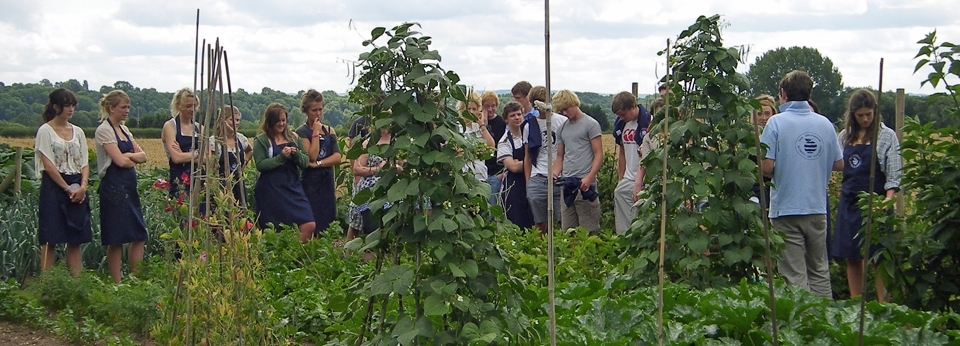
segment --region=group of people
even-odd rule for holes
[[[552,98],[552,110],[533,106],[547,101],[547,89],[542,86],[534,86],[523,80],[515,84],[511,90],[513,101],[504,105],[501,115],[497,115],[498,97],[492,92],[485,92],[477,101],[483,110],[482,119],[491,124],[496,142],[496,155],[486,162],[485,180],[491,185],[491,203],[501,203],[507,219],[522,228],[535,227],[542,232],[546,231],[549,218],[548,202],[552,198],[553,220],[559,220],[563,228],[583,227],[593,231],[599,230],[600,208],[597,186],[597,178],[603,158],[600,124],[580,109],[580,100],[571,90],[559,90]],[[553,168],[548,166],[549,157],[554,157]],[[552,195],[548,194],[549,184],[553,184]]]
[[[768,147],[760,168],[771,188],[762,196],[757,188],[757,202],[768,201],[773,227],[784,233],[786,246],[779,268],[789,282],[825,296],[831,295],[827,255],[846,259],[850,292],[858,296],[864,268],[860,232],[862,222],[855,194],[869,189],[890,200],[899,187],[901,160],[896,135],[876,117],[877,101],[866,89],[854,93],[845,112],[845,127],[838,136],[829,120],[818,113],[810,98],[813,82],[805,72],[793,71],[780,81],[779,110],[772,96],[758,97],[761,107],[750,119],[763,131],[760,141]],[[511,88],[512,99],[498,115],[499,97],[492,91],[468,93],[466,101],[458,104],[458,112],[470,112],[478,121],[463,119],[462,133],[474,144],[496,148],[496,155],[488,160],[469,159],[462,173],[490,186],[489,203],[502,205],[507,219],[520,227],[546,231],[549,218],[548,201],[553,199],[553,220],[559,220],[562,228],[583,227],[591,231],[599,231],[600,209],[597,181],[603,158],[600,124],[581,110],[577,94],[563,89],[552,96],[552,109],[534,106],[547,101],[547,88],[520,81]],[[191,88],[177,90],[170,104],[172,118],[163,125],[161,137],[170,169],[170,195],[176,199],[188,185],[191,167],[206,158],[217,161],[217,173],[233,186],[223,186],[239,204],[244,200],[244,185],[237,175],[252,158],[259,173],[254,191],[258,227],[297,226],[301,242],[309,241],[336,220],[336,184],[333,169],[343,162],[335,130],[323,122],[323,95],[312,89],[302,94],[300,108],[307,118],[292,131],[286,107],[274,102],[263,113],[259,134],[251,141],[236,131],[241,113],[231,105],[219,110],[218,122],[207,148],[201,149],[199,137],[205,130],[193,117],[200,101]],[[70,91],[60,88],[51,92],[35,142],[37,171],[41,176],[39,236],[43,269],[53,265],[56,244],[66,243],[66,262],[74,276],[80,271],[80,244],[92,241],[89,203],[86,197],[89,172],[84,130],[69,123],[78,100]],[[101,209],[111,213],[100,213],[102,243],[107,246],[107,262],[112,279],[120,281],[122,246],[129,243],[129,263],[132,271],[142,258],[147,235],[136,185],[136,165],[146,162],[146,156],[123,123],[130,111],[130,100],[123,91],[115,90],[100,99],[101,121],[95,136]],[[622,92],[613,96],[611,111],[618,116],[614,127],[619,181],[613,196],[616,233],[624,234],[638,215],[637,199],[644,186],[645,171],[640,161],[658,145],[655,136],[647,136],[653,116],[664,104],[661,96],[646,109],[631,92]],[[387,167],[385,158],[366,153],[349,163],[354,194],[375,184],[382,169],[403,170],[402,166]],[[842,188],[834,235],[828,241],[826,188],[832,171],[843,171]],[[349,205],[347,238],[371,232],[379,226],[368,205]],[[347,142],[351,146],[358,137],[362,147],[391,144],[391,132],[382,129],[377,143],[370,143],[368,119],[360,117],[350,125]],[[876,184],[869,186],[869,170],[876,170]],[[878,294],[884,300],[882,282],[877,281]],[[871,154],[875,149],[878,159],[874,164]],[[553,167],[548,167],[548,157],[554,157]]]
[[[257,223],[260,228],[294,225],[298,228],[300,241],[305,242],[316,236],[336,219],[336,186],[333,167],[341,164],[341,155],[335,130],[322,122],[324,103],[322,93],[312,89],[302,94],[300,109],[306,116],[303,124],[291,131],[286,107],[278,103],[269,104],[263,114],[259,134],[251,141],[236,130],[242,115],[237,107],[227,106],[220,109],[214,135],[209,137],[209,148],[201,150],[199,135],[205,130],[193,117],[199,101],[192,89],[184,88],[176,92],[171,103],[172,118],[164,124],[161,139],[169,161],[170,193],[174,199],[181,193],[179,185],[189,185],[190,168],[206,158],[214,160],[221,181],[232,182],[230,188],[235,203],[242,204],[245,200],[244,188],[240,172],[252,158],[259,173],[254,189],[254,197],[257,214]]]
[[[869,191],[892,200],[899,189],[902,161],[899,151],[899,143],[894,131],[884,125],[879,115],[877,100],[869,90],[857,90],[849,99],[844,116],[844,127],[838,136],[830,120],[816,112],[816,105],[809,99],[814,82],[804,71],[791,71],[779,83],[779,114],[770,100],[760,99],[764,110],[754,117],[765,125],[760,140],[769,147],[761,165],[762,174],[772,178],[773,187],[770,192],[769,217],[775,229],[784,234],[785,249],[778,265],[779,270],[788,282],[825,297],[832,297],[828,262],[830,257],[846,260],[848,285],[851,296],[861,296],[864,267],[862,210],[857,206],[858,192]],[[842,171],[841,189],[833,236],[829,235],[827,227],[828,201],[825,194],[832,171]],[[881,277],[876,278],[877,299],[884,302],[888,298]],[[870,245],[866,258],[872,257],[878,248]],[[874,181],[871,187],[870,171],[874,171]]]

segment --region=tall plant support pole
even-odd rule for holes
[[[188,195],[188,217],[186,226],[188,243],[192,244],[193,240],[193,212],[198,203],[195,197],[196,195],[193,188],[196,177],[196,160],[191,160],[190,165],[190,181],[191,183],[187,191]],[[209,57],[206,55],[207,47],[205,38],[200,46],[205,48],[201,51],[199,64],[201,78],[204,72],[204,63],[208,63]],[[202,77],[200,80],[200,91],[195,92],[195,95],[202,95],[202,91],[204,88],[204,82]],[[196,127],[195,130],[195,135],[191,139],[191,148],[196,146]],[[194,118],[190,120],[196,124],[197,111],[195,109],[194,114]],[[196,109],[200,106],[199,97],[196,97]]]
[[[13,186],[14,202],[19,202],[22,179],[23,147],[17,147],[15,154],[15,168],[13,174]]]
[[[771,311],[771,321],[773,341],[774,346],[779,346],[778,328],[778,324],[776,312],[776,304],[773,275],[774,269],[770,244],[770,225],[767,205],[768,203],[765,192],[766,188],[763,179],[763,174],[760,170],[762,163],[759,125],[753,122],[756,156],[756,162],[758,170],[758,177],[760,208],[764,241],[764,255],[763,260],[765,268],[769,299],[769,307]]]
[[[198,62],[198,56],[200,47],[199,44],[199,26],[200,14],[200,10],[198,7],[197,12],[196,19],[195,42],[195,56],[194,80],[193,87],[195,94],[197,91],[197,82],[198,76],[197,72]],[[138,119],[139,121],[139,116]]]
[[[199,16],[200,10],[197,8],[197,15],[195,35],[195,55],[194,78],[193,90],[195,95],[199,94],[197,87],[198,76],[203,72],[198,73],[198,69],[202,69],[202,57],[199,57],[200,49],[203,45],[199,44]],[[191,333],[191,315],[192,311],[189,294],[185,296],[186,308],[184,313],[186,316],[185,341],[190,341]],[[192,243],[192,217],[191,213],[193,204],[193,198],[188,198],[188,202],[187,233],[188,243]],[[180,291],[183,287],[183,283],[185,280],[185,272],[181,266],[178,276],[178,284],[175,291],[175,297],[179,297]],[[175,303],[172,308],[174,309],[171,315],[171,324],[174,324],[177,318]],[[193,170],[193,166],[191,163],[191,173]],[[180,131],[180,129],[175,130]]]
[[[905,91],[903,88],[898,88],[896,92],[895,113],[895,123],[897,139],[899,143],[902,143],[903,134],[902,129],[904,125]],[[896,201],[896,211],[898,218],[904,218],[904,204],[903,191],[898,189],[895,195]]]
[[[662,131],[661,141],[660,145],[662,149],[661,206],[661,220],[658,271],[658,299],[657,303],[658,307],[657,325],[658,329],[657,334],[658,345],[663,346],[663,296],[665,275],[664,270],[665,237],[666,229],[666,195],[667,191],[666,187],[667,181],[667,154],[669,146],[667,144],[669,136],[669,126],[670,92],[667,92],[664,96],[664,117]],[[669,88],[670,82],[670,70],[671,40],[667,38],[666,57],[667,65],[665,77],[665,83]]]
[[[210,131],[212,120],[215,116],[214,110],[218,108],[218,105],[216,97],[218,93],[217,83],[220,82],[221,62],[221,56],[222,48],[219,44],[219,38],[217,38],[214,45],[210,51],[210,64],[209,79],[207,95],[207,105],[203,120],[203,124],[200,135],[200,153],[209,152],[209,136],[207,131]],[[202,176],[204,180],[208,180],[206,175],[213,171],[213,160],[202,160],[200,162],[204,170],[196,174]],[[205,203],[208,213],[212,205],[211,200],[210,185],[209,182],[203,185]],[[208,155],[200,154],[201,159]]]
[[[227,93],[231,110],[233,110],[234,105],[232,97],[232,88],[231,81],[227,51],[223,51],[223,60],[227,85]],[[246,210],[246,194],[244,181],[243,168],[242,170],[243,164],[241,161],[238,166],[240,167],[238,176],[234,178],[241,182],[240,187],[241,195],[240,206],[241,210]],[[234,124],[234,138],[237,138],[237,134],[239,125],[239,122]],[[242,151],[242,148],[237,148],[238,152]],[[232,183],[232,180],[227,181]]]
[[[884,61],[882,57],[880,60],[877,105],[874,116],[874,130],[871,136],[871,142],[873,146],[873,150],[871,150],[871,159],[868,190],[868,207],[870,211],[868,214],[864,238],[867,256],[863,256],[865,260],[863,263],[864,268],[870,260],[869,249],[871,246],[871,236],[873,224],[873,214],[875,195],[873,188],[876,178],[876,173],[875,164],[878,158],[877,147],[877,143],[879,135],[880,125],[882,117],[879,113],[879,107],[882,96],[883,66]],[[863,346],[863,340],[865,317],[865,305],[866,299],[863,299],[861,291],[858,339],[858,345]],[[861,287],[866,287],[867,283],[867,275],[863,275],[861,279]],[[878,292],[878,295],[884,294],[886,292]]]
[[[555,207],[553,204],[553,191],[555,187],[553,181],[552,173],[549,173],[550,176],[547,181],[547,211],[548,263],[549,323],[550,345],[556,346],[556,322],[555,299],[555,289],[554,228],[553,211]],[[544,33],[545,43],[545,78],[547,113],[545,116],[546,120],[547,136],[547,162],[548,172],[553,172],[553,151],[552,112],[551,81],[550,58],[550,21],[549,0],[545,0],[545,29]]]

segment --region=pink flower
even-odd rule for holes
[[[171,184],[163,179],[158,179],[154,182],[153,186],[157,189],[169,189]]]
[[[202,253],[201,251],[200,257],[199,257],[202,262],[206,262],[207,260],[207,255],[205,251],[203,251]]]
[[[181,173],[180,179],[183,183],[185,185],[190,185],[190,178],[188,174],[187,173],[183,173],[182,175]]]

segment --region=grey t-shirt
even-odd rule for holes
[[[591,166],[594,156],[591,145],[591,139],[601,136],[601,129],[599,123],[587,114],[583,114],[577,121],[571,121],[568,119],[561,128],[557,137],[558,145],[563,145],[564,149],[563,165],[561,173],[563,177],[570,177],[583,178],[590,172]]]

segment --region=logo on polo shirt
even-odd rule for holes
[[[823,139],[818,134],[811,132],[806,132],[798,137],[796,144],[797,152],[803,157],[809,160],[817,159],[823,153]]]

